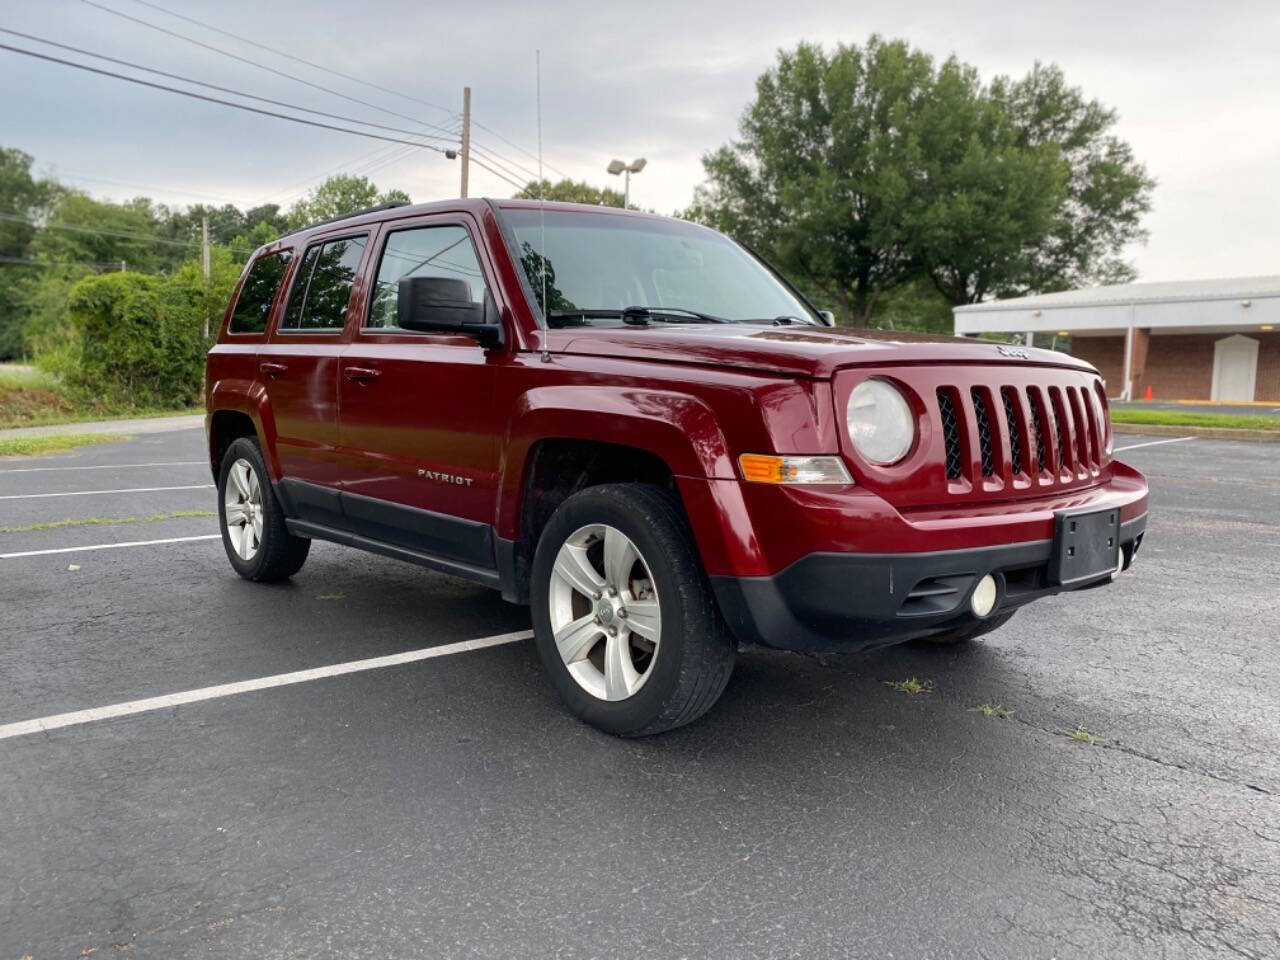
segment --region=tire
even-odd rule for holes
[[[1007,623],[1014,615],[1015,610],[1004,614],[941,633],[916,639],[911,643],[923,647],[952,647],[964,644],[992,632]]]
[[[240,437],[231,443],[222,458],[218,483],[219,520],[223,543],[231,565],[240,576],[259,583],[288,579],[304,565],[311,543],[311,539],[292,536],[286,527],[284,512],[275,494],[257,440]]]
[[[531,602],[536,646],[549,676],[571,713],[604,732],[629,737],[651,735],[689,724],[709,710],[723,692],[733,669],[737,646],[720,614],[678,497],[659,487],[636,483],[599,485],[576,493],[563,502],[549,520],[536,547],[531,580]],[[633,560],[621,542],[636,552]],[[553,621],[560,626],[560,645]]]

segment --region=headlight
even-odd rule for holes
[[[851,392],[846,409],[847,430],[851,441],[858,453],[871,463],[882,465],[893,464],[905,457],[915,440],[916,422],[909,405],[899,390],[886,381],[872,378],[863,381]]]

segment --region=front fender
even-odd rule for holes
[[[519,512],[531,446],[543,439],[573,439],[610,443],[639,449],[660,458],[677,477],[734,478],[732,456],[713,411],[701,400],[679,392],[628,386],[572,386],[538,387],[523,394],[514,406],[504,437],[498,517],[498,535],[511,540],[519,537]]]

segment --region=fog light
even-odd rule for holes
[[[987,617],[995,607],[998,596],[998,587],[995,578],[987,573],[978,583],[971,597],[971,607],[974,614],[981,618]]]

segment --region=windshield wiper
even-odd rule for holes
[[[698,322],[723,324],[737,322],[732,320],[685,308],[675,307],[654,307],[631,306],[621,309],[566,309],[549,311],[550,319],[570,320],[575,318],[588,319],[619,318],[625,323],[635,325],[645,325],[651,321],[670,323],[681,323]]]
[[[767,324],[775,326],[805,325],[810,326],[821,326],[818,322],[810,318],[799,317],[794,315],[780,315],[775,317],[755,318],[743,321],[744,323]]]

